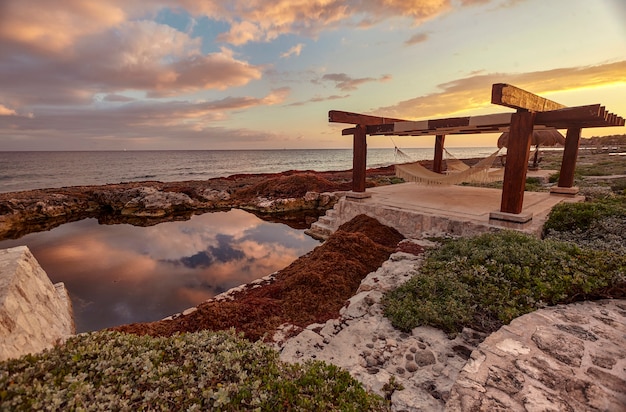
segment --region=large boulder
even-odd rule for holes
[[[53,284],[30,251],[25,245],[0,251],[0,360],[19,357],[29,353],[36,353],[62,342],[68,337],[75,334],[72,305],[63,283]]]

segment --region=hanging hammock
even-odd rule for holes
[[[471,167],[459,160],[455,158],[446,151],[451,158],[446,160],[448,168],[447,174],[440,174],[427,169],[418,162],[395,164],[396,176],[403,179],[407,182],[412,182],[430,185],[452,185],[467,182],[484,183],[502,180],[504,173],[504,169],[498,169],[490,170],[501,149],[499,149],[492,154]],[[396,159],[399,152],[406,156],[396,146]],[[452,159],[452,167],[449,165]]]
[[[444,151],[446,155],[446,164],[448,172],[463,172],[471,167],[465,163],[461,160],[453,156],[448,150],[444,148]]]

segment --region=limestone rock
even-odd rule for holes
[[[36,353],[63,341],[75,333],[75,328],[71,303],[64,285],[60,283],[53,285],[26,245],[8,249],[0,250],[0,360],[18,357],[30,353]]]
[[[507,410],[533,411],[626,410],[626,318],[619,308],[626,303],[617,299],[593,302],[584,302],[547,308],[519,317],[489,336],[472,354],[470,360],[460,373],[456,383],[452,388],[450,399],[446,405],[447,411],[468,410],[486,410],[502,405]]]

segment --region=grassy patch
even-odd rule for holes
[[[465,326],[484,331],[493,331],[517,317],[545,306],[585,299],[626,295],[626,256],[582,248],[571,243],[541,240],[516,232],[504,231],[471,238],[446,241],[441,247],[431,252],[422,266],[407,283],[385,295],[383,301],[385,314],[396,328],[407,332],[418,326],[429,325],[440,328],[449,333],[459,332]]]
[[[0,363],[0,410],[207,410],[226,411],[249,410],[271,411],[276,410],[328,410],[332,411],[389,410],[382,398],[366,393],[361,385],[346,372],[321,362],[311,362],[304,365],[282,363],[278,358],[278,353],[264,345],[247,341],[230,332],[206,332],[178,335],[168,338],[157,338],[109,332],[99,332],[72,337],[65,345],[35,356],[28,356]]]

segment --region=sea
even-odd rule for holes
[[[166,182],[207,179],[245,173],[273,173],[292,170],[338,171],[352,169],[352,149],[300,149],[296,150],[189,150],[167,151],[58,151],[0,152],[0,193],[37,189],[153,180]],[[401,148],[401,160],[394,148],[384,149],[367,149],[367,168],[387,166],[401,161],[433,159],[433,148]],[[491,147],[472,147],[468,148],[447,148],[457,158],[487,157],[495,150]]]

